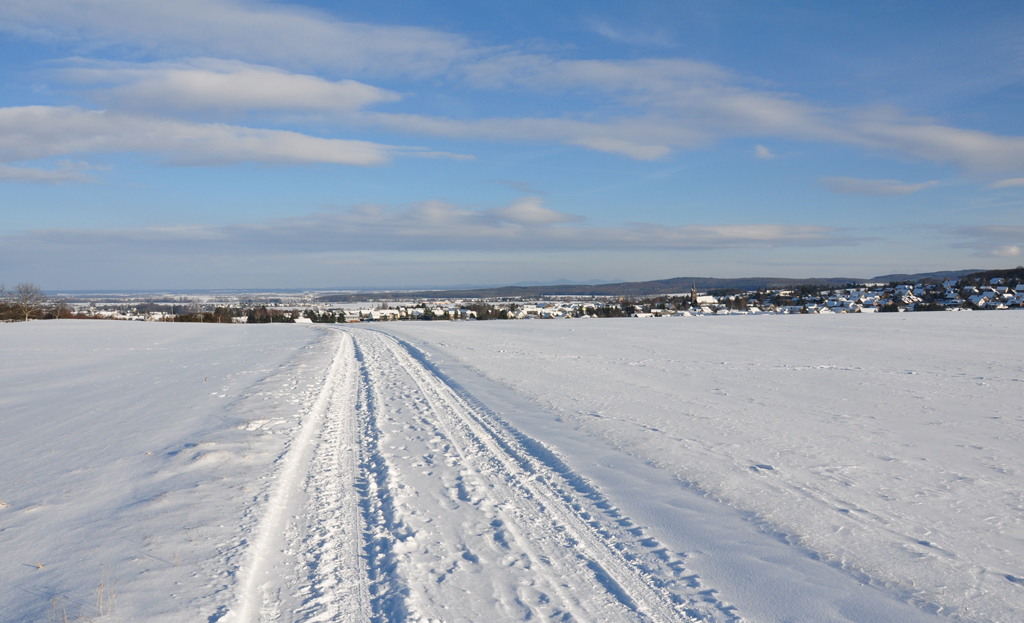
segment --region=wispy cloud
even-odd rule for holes
[[[294,68],[338,69],[382,75],[437,75],[472,51],[464,37],[416,27],[374,25],[337,20],[321,12],[301,8],[230,0],[178,0],[169,3],[156,0],[81,0],[71,3],[60,0],[10,0],[0,4],[0,30],[38,41],[77,45],[83,53],[120,45],[155,52],[168,58],[201,56],[237,59]]]
[[[763,145],[759,144],[755,146],[754,154],[756,158],[764,160],[769,160],[777,158],[777,155],[772,152],[769,148]]]
[[[1020,256],[1021,250],[1024,246],[1024,226],[1010,225],[991,225],[987,226],[968,226],[949,228],[949,232],[954,238],[956,247],[974,249],[974,255],[978,257],[997,257],[1008,258]]]
[[[272,67],[211,59],[193,59],[187,62],[139,64],[92,63],[62,70],[63,77],[73,83],[95,87],[91,96],[124,108],[166,111],[214,110],[236,112],[261,111],[298,111],[341,112],[355,110],[377,103],[398,101],[401,97],[397,93],[352,80],[330,81],[311,75],[296,74]]]
[[[543,201],[538,197],[528,197],[516,201],[507,207],[497,209],[490,212],[497,218],[510,223],[531,226],[537,226],[579,222],[583,221],[583,217],[576,215],[572,215],[552,210],[543,206]]]
[[[672,45],[672,40],[665,32],[659,31],[631,29],[623,29],[602,21],[592,21],[590,25],[591,31],[614,42],[638,46],[646,46],[667,47]]]
[[[911,155],[924,160],[953,165],[966,170],[979,173],[991,173],[1024,169],[1024,137],[1014,136],[1001,136],[981,131],[957,128],[936,124],[926,119],[916,119],[884,111],[879,113],[869,112],[856,114],[849,123],[852,142],[875,148]]]
[[[229,0],[180,0],[176,2],[96,0],[11,0],[0,4],[0,29],[23,37],[77,46],[84,54],[124,48],[173,58],[204,57],[208,60],[133,66],[71,68],[70,78],[110,81],[96,95],[137,111],[195,110],[354,111],[395,100],[397,94],[362,80],[405,78],[465,89],[509,90],[517,93],[573,93],[572,104],[530,117],[447,118],[429,115],[352,112],[344,122],[407,132],[465,139],[560,142],[646,161],[664,158],[675,150],[698,148],[729,137],[771,138],[841,144],[954,166],[976,174],[993,175],[1024,170],[1024,138],[954,127],[886,108],[851,109],[811,103],[797,94],[769,90],[761,83],[714,64],[679,58],[623,60],[578,60],[528,52],[517,46],[491,47],[476,45],[465,37],[423,28],[370,25],[339,20],[314,10]],[[361,80],[326,80],[316,72],[341,73]],[[601,30],[606,37],[624,37],[621,31],[606,25]]]
[[[644,223],[629,223],[618,226],[604,227],[588,225],[582,217],[546,208],[538,197],[529,197],[500,208],[474,210],[436,201],[397,207],[366,205],[303,216],[255,223],[212,226],[190,225],[110,230],[57,229],[29,231],[4,237],[5,244],[90,248],[115,246],[149,252],[185,252],[193,250],[209,254],[250,254],[266,252],[297,254],[361,251],[417,252],[422,251],[474,251],[503,252],[621,250],[757,248],[851,244],[853,239],[832,228],[809,225],[751,224],[695,225],[668,226]]]
[[[666,137],[674,143],[695,146],[709,142],[706,134],[677,127],[656,124],[652,120],[618,119],[601,123],[562,118],[497,118],[474,120],[460,120],[411,114],[361,112],[354,115],[366,123],[387,128],[391,130],[451,138],[514,141],[558,142],[585,147],[597,151],[620,154],[638,160],[656,160],[672,153],[672,146],[665,144]]]
[[[828,177],[820,179],[820,183],[831,192],[845,194],[855,194],[873,196],[909,195],[939,183],[935,181],[919,183],[907,183],[895,180],[879,179],[861,179],[846,177]]]
[[[1000,180],[991,185],[990,188],[996,189],[1000,188],[1004,188],[1017,187],[1024,186],[1024,178],[1012,178],[1008,179]]]
[[[87,171],[100,169],[85,162],[63,161],[58,161],[55,167],[50,168],[11,166],[0,164],[0,182],[17,182],[43,184],[85,183],[95,181],[87,173]]]
[[[644,160],[663,158],[674,150],[702,147],[726,137],[778,137],[793,140],[843,144],[955,166],[968,171],[987,174],[1024,169],[1024,137],[1005,136],[937,124],[928,119],[908,116],[888,108],[854,109],[832,109],[804,102],[794,95],[753,88],[746,80],[713,64],[681,59],[649,59],[633,61],[560,60],[547,56],[512,52],[460,64],[453,72],[462,73],[471,85],[484,89],[528,89],[538,91],[588,93],[601,99],[601,108],[614,114],[566,114],[543,118],[491,118],[460,120],[409,114],[395,115],[380,113],[364,117],[366,123],[412,132],[455,137],[512,140],[552,140]]]
[[[319,163],[370,166],[385,164],[396,154],[425,157],[462,157],[415,147],[397,147],[362,141],[316,137],[290,131],[259,129],[222,124],[206,124],[149,117],[117,112],[92,111],[74,107],[25,107],[0,108],[0,162],[9,163],[73,154],[125,152],[153,153],[173,164],[186,165],[212,164],[217,165],[248,162],[292,164]]]

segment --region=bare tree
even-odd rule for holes
[[[40,310],[48,301],[48,297],[43,293],[39,287],[34,284],[28,283],[20,283],[11,291],[10,298],[12,304],[19,313],[19,316],[23,315],[26,322],[32,314]]]
[[[71,309],[64,299],[50,299],[51,307],[51,311],[54,316],[54,318],[59,319],[63,316],[70,316],[72,312]]]

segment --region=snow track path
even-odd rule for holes
[[[521,434],[469,395],[446,384],[397,339],[371,330],[340,330],[337,350],[318,395],[279,464],[270,492],[256,504],[260,519],[238,578],[235,604],[223,621],[467,621],[547,619],[565,621],[733,621],[739,619],[685,571],[682,556],[669,551],[620,514],[612,504],[543,445]]]
[[[235,605],[222,621],[358,621],[370,619],[369,583],[361,557],[360,499],[354,485],[359,472],[359,434],[354,414],[358,373],[351,336],[342,334],[333,360],[318,395],[280,464],[242,570]]]
[[[685,574],[681,560],[644,534],[546,448],[516,432],[479,404],[445,384],[395,339],[375,332],[357,331],[356,342],[363,369],[367,395],[360,407],[378,428],[376,439],[389,474],[377,482],[390,489],[391,515],[386,522],[391,532],[389,557],[403,601],[380,613],[390,620],[529,620],[533,618],[592,621],[659,621],[726,620],[734,618],[715,601],[711,593],[699,591]]]

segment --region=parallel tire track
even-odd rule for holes
[[[478,402],[442,380],[394,338],[372,331],[344,329],[338,333],[337,348],[317,397],[281,459],[238,579],[234,605],[221,621],[247,623],[261,621],[391,621],[460,616],[474,618],[500,601],[497,617],[528,619],[536,615],[568,621],[651,621],[736,620],[730,613],[717,607],[712,591],[700,591],[695,579],[685,576],[681,557],[667,551],[621,515],[601,495],[546,448],[517,431]],[[419,458],[408,456],[407,444],[417,444]],[[469,600],[457,604],[459,593]]]
[[[522,446],[516,433],[498,424],[478,411],[449,386],[429,371],[392,337],[379,334],[360,333],[357,339],[362,345],[361,350],[381,358],[385,352],[413,379],[451,440],[461,447],[462,458],[479,473],[485,473],[492,487],[507,487],[510,500],[506,508],[518,516],[517,540],[526,548],[537,550],[533,554],[568,578],[577,577],[566,589],[586,587],[588,582],[579,577],[580,565],[576,557],[584,559],[592,585],[594,579],[613,597],[640,620],[659,621],[693,620],[686,614],[686,605],[616,547],[614,542],[603,536],[590,518],[598,509],[582,510],[583,499],[569,505],[559,490],[566,490],[565,476],[555,472]],[[536,538],[553,529],[558,540]],[[580,594],[565,594],[567,601],[579,600]]]

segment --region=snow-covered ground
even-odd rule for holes
[[[657,319],[535,322],[526,330],[512,323],[408,323],[387,325],[388,330],[433,355],[442,369],[468,368],[456,380],[482,375],[534,403],[540,415],[508,414],[509,422],[560,448],[559,436],[573,441],[577,469],[583,470],[587,454],[604,445],[638,458],[675,478],[667,486],[697,491],[753,516],[754,522],[862,581],[885,588],[925,609],[968,621],[1020,621],[1024,600],[1024,314],[971,313]],[[665,541],[689,529],[685,522],[667,522],[655,536]],[[717,570],[714,587],[735,603],[735,590],[722,588],[735,580]],[[628,512],[640,518],[655,504],[639,496]],[[754,608],[763,594],[745,597]]]
[[[591,620],[820,621],[1012,621],[1024,610],[1022,496],[1022,337],[1017,313],[816,317],[744,317],[540,322],[402,323],[332,327],[283,325],[227,326],[61,321],[0,325],[0,611],[4,620],[44,620],[55,613],[104,620],[189,621]]]
[[[323,382],[330,353],[318,345],[319,334],[289,326],[236,327],[102,321],[50,321],[0,325],[0,614],[4,621],[46,621],[55,607],[70,618],[98,615],[102,595],[104,613],[117,614],[108,620],[203,621],[231,600],[236,581],[231,575],[246,551],[250,532],[262,513],[257,498],[267,491],[275,462]]]

